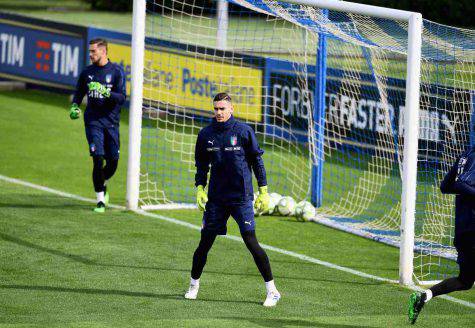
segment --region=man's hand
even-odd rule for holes
[[[270,199],[270,197],[267,190],[267,186],[263,186],[259,187],[259,193],[257,197],[254,206],[255,210],[256,208],[257,213],[261,214],[268,210]]]
[[[196,196],[198,208],[202,211],[206,210],[205,209],[206,204],[208,200],[207,194],[205,190],[204,191],[204,186],[200,185],[198,185],[197,188],[197,196]]]
[[[71,106],[69,115],[72,120],[78,119],[80,117],[81,113],[81,111],[79,107],[76,103],[73,103]]]
[[[88,85],[89,91],[96,91],[103,96],[107,98],[110,97],[110,90],[105,86],[98,82],[90,82]]]

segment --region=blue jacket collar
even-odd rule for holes
[[[213,128],[219,131],[222,131],[230,129],[235,123],[236,121],[233,115],[231,115],[231,117],[225,122],[219,122],[214,118],[213,117],[212,124]]]
[[[111,61],[108,58],[108,62],[103,66],[95,65],[94,66],[100,69],[107,69],[111,67],[112,65]]]

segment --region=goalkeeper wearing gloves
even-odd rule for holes
[[[196,299],[199,287],[199,280],[206,262],[207,255],[213,244],[217,235],[226,234],[226,226],[228,218],[232,216],[239,226],[241,235],[257,266],[266,284],[267,296],[263,306],[275,306],[280,298],[280,294],[275,287],[269,261],[266,253],[259,244],[256,237],[253,204],[252,170],[254,171],[259,187],[259,194],[254,205],[259,213],[267,210],[269,199],[267,191],[266,171],[261,157],[263,152],[259,147],[254,131],[247,125],[239,122],[232,117],[233,109],[230,96],[225,93],[220,93],[215,96],[213,101],[215,117],[210,125],[202,129],[198,136],[195,150],[197,198],[198,207],[204,211],[201,235],[201,239],[193,257],[190,287],[184,298],[191,299]],[[204,189],[207,183],[207,174],[211,165],[211,170],[208,195]]]
[[[125,83],[125,76],[122,68],[108,60],[107,53],[107,41],[103,39],[94,39],[89,42],[89,56],[92,64],[84,69],[80,75],[70,110],[70,118],[74,120],[79,118],[81,114],[80,105],[84,97],[87,93],[88,101],[84,116],[86,136],[89,146],[89,150],[93,160],[93,183],[97,199],[97,205],[94,209],[95,212],[103,213],[109,198],[106,188],[107,181],[114,175],[118,164],[120,143],[119,134],[120,110],[126,98]]]

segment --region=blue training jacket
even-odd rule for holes
[[[456,194],[455,203],[455,236],[454,243],[457,247],[457,240],[467,236],[475,236],[475,147],[473,147],[466,151],[459,156],[443,180],[440,187],[442,193]],[[472,240],[473,244],[475,244],[475,240]]]
[[[238,203],[253,200],[252,169],[255,173],[259,186],[267,186],[265,167],[261,156],[264,152],[259,146],[253,129],[246,124],[239,122],[232,115],[229,120],[223,123],[217,122],[214,118],[212,123],[201,130],[198,135],[195,151],[195,163],[197,170],[195,177],[195,186],[201,185],[206,186],[209,168],[211,164],[211,171],[208,192],[208,199],[213,202]]]
[[[124,72],[121,67],[109,61],[106,65],[102,66],[92,65],[87,66],[81,73],[78,80],[76,90],[73,99],[73,103],[80,105],[84,96],[87,94],[88,100],[86,109],[84,115],[84,121],[86,125],[95,125],[105,127],[118,126],[120,119],[120,110],[126,98],[126,85]],[[96,91],[89,91],[88,84],[93,81],[99,82],[109,88],[111,96],[107,99]]]

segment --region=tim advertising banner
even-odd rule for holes
[[[85,62],[85,47],[87,28],[64,24],[56,23],[14,15],[0,13],[0,77],[15,79],[48,86],[69,89],[74,87]]]
[[[382,100],[373,77],[368,74],[360,74],[357,81],[353,75],[339,69],[327,69],[327,75],[325,99],[327,141],[337,140],[358,146],[374,146],[381,138],[381,134],[393,134],[397,133],[399,137],[403,136],[403,127],[402,123],[405,99],[405,81],[400,79],[387,79],[387,101]],[[434,156],[449,143],[466,144],[470,138],[470,123],[472,112],[470,91],[435,85],[422,85],[420,117],[420,148],[430,152]],[[308,116],[313,109],[315,85],[315,67],[311,67],[307,73],[308,78],[304,80],[289,69],[288,63],[272,60],[267,67],[266,76],[269,91],[268,114],[268,131],[277,132],[272,125],[283,126],[288,125],[299,140],[306,142]],[[390,125],[385,124],[389,121]]]

